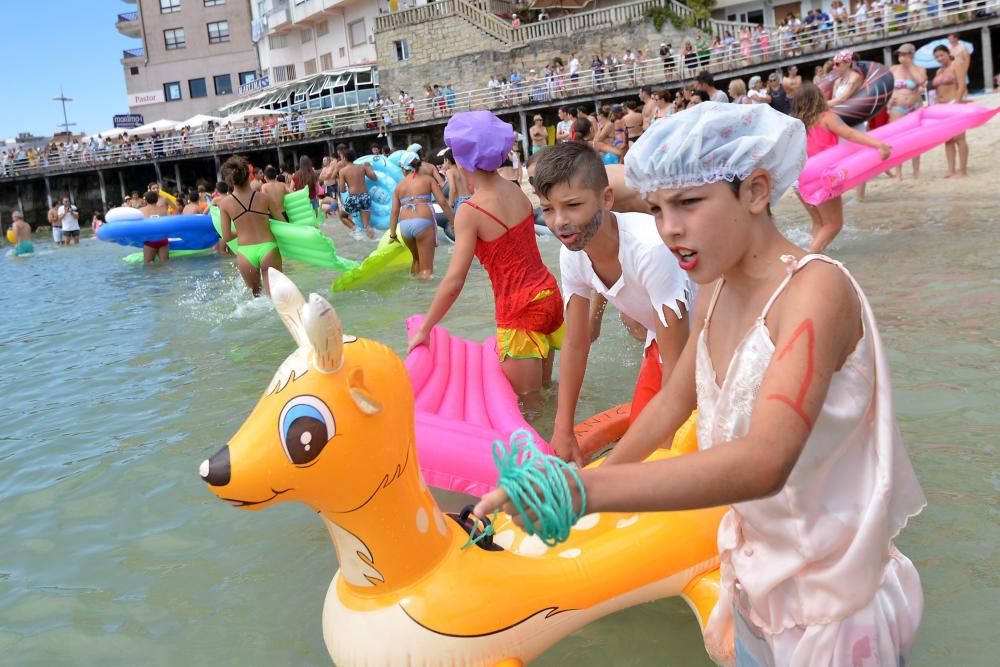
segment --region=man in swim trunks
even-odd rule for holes
[[[647,214],[613,212],[614,198],[601,157],[587,145],[575,142],[548,150],[535,163],[535,182],[546,224],[563,246],[560,251],[561,289],[565,306],[566,329],[560,368],[559,399],[552,445],[561,459],[585,463],[573,434],[575,410],[584,378],[590,347],[591,296],[595,291],[613,303],[623,314],[643,324],[647,331],[643,359],[634,393],[630,422],[636,418],[650,398],[656,395],[665,383],[688,339],[687,314],[693,302],[695,287],[660,237],[654,219]]]
[[[652,90],[650,86],[642,86],[639,92],[639,96],[642,106],[641,114],[643,118],[643,123],[642,128],[644,132],[649,126],[653,119],[656,107],[656,103],[652,95]]]
[[[79,212],[76,206],[71,204],[69,197],[64,197],[62,205],[58,208],[58,216],[61,222],[63,244],[68,246],[72,244],[79,245],[80,232],[79,217]]]
[[[338,175],[338,183],[340,192],[346,193],[343,208],[339,213],[341,220],[352,228],[357,227],[351,218],[355,213],[359,213],[366,233],[369,238],[375,238],[375,233],[370,222],[371,199],[367,189],[365,177],[375,181],[377,177],[370,164],[359,165],[355,164],[356,155],[352,149],[347,148],[341,153],[345,163],[340,169]]]
[[[787,74],[782,79],[782,86],[784,89],[788,98],[792,100],[802,84],[802,79],[795,64],[788,67]]]
[[[59,215],[59,204],[55,203],[49,210],[47,214],[47,219],[51,227],[53,240],[56,245],[62,245],[63,241],[63,234],[61,218]]]
[[[443,167],[448,188],[448,203],[455,215],[460,206],[471,197],[471,192],[464,176],[455,161],[450,148],[446,148],[441,154]],[[454,230],[445,226],[445,231],[450,237],[454,237]]]
[[[958,76],[963,79],[967,76],[971,61],[971,56],[968,50],[960,40],[957,33],[950,33],[947,38],[949,50],[952,56],[958,62]]]
[[[536,114],[533,118],[533,123],[529,130],[529,135],[531,142],[531,153],[534,154],[538,153],[547,147],[548,137],[548,131],[544,124],[544,118],[540,115]]]
[[[160,240],[145,241],[143,245],[144,264],[152,264],[158,257],[163,264],[169,261],[169,243],[168,239],[158,239]],[[146,205],[139,209],[145,218],[162,217],[159,203],[162,198],[157,191],[149,191],[145,193],[144,198]]]
[[[18,256],[28,255],[34,252],[34,247],[31,238],[31,228],[24,220],[21,212],[16,210],[12,212],[12,229],[15,239],[15,245],[14,254]]]
[[[159,193],[161,189],[159,183],[155,182],[151,182],[148,186],[147,193],[151,192],[157,194],[156,208],[157,206],[157,215],[162,217],[168,215],[169,211],[168,207],[169,203],[167,199]],[[148,197],[144,197],[148,206]],[[146,217],[150,217],[147,214]]]

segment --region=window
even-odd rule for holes
[[[345,47],[339,47],[339,56],[340,58],[344,58],[346,53]]]
[[[275,50],[285,48],[287,47],[287,34],[274,34],[269,36],[269,45],[270,49]]]
[[[308,28],[301,31],[300,35],[301,37],[301,43],[304,44],[311,42],[313,37],[312,28]]]
[[[164,84],[164,96],[166,101],[178,101],[182,99],[182,95],[180,82],[169,82]]]
[[[206,82],[204,78],[198,78],[188,80],[189,88],[189,97],[193,99],[196,98],[206,97],[207,93]]]
[[[320,60],[320,65],[322,70],[328,70],[333,68],[332,53],[326,53],[321,55]]]
[[[130,69],[130,75],[135,76],[139,74],[139,67],[135,66],[131,66]]]
[[[228,42],[230,38],[229,32],[228,21],[219,21],[217,22],[210,22],[207,24],[209,43],[214,44]]]
[[[396,61],[407,61],[410,57],[410,49],[408,40],[393,41]]]
[[[304,71],[306,75],[316,74],[317,69],[316,66],[316,59],[310,59],[304,62]]]
[[[215,95],[228,95],[233,93],[232,87],[231,76],[227,74],[213,76],[214,79]]]
[[[169,50],[183,49],[186,45],[183,27],[172,29],[164,30],[165,48]]]
[[[225,0],[203,0],[203,5],[206,7],[220,6],[225,4]]]
[[[159,0],[161,14],[175,13],[181,11],[181,0]]]
[[[257,80],[257,75],[255,71],[249,71],[247,72],[240,72],[238,75],[240,85],[242,85]]]
[[[355,47],[364,45],[367,41],[364,18],[348,23],[348,29],[350,36],[351,46]]]
[[[329,33],[329,20],[324,20],[316,25],[315,30],[317,37],[323,36]]]
[[[284,66],[274,66],[274,81],[278,82],[294,80],[295,78],[295,69],[294,65],[288,65]]]

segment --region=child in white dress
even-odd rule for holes
[[[627,183],[646,195],[664,242],[696,283],[704,286],[695,308],[691,336],[664,390],[653,399],[602,466],[581,472],[587,499],[586,511],[663,511],[731,505],[719,528],[721,595],[705,629],[706,648],[717,662],[743,666],[897,666],[907,664],[922,613],[922,592],[916,568],[895,547],[892,540],[926,503],[895,424],[887,360],[871,309],[860,287],[838,261],[804,252],[786,240],[775,227],[769,208],[797,177],[805,161],[805,129],[800,122],[765,105],[701,104],[654,124],[628,153],[625,162]],[[697,406],[699,453],[650,463],[639,463],[668,438]],[[482,499],[475,512],[482,517],[498,506],[514,513],[501,488]]]

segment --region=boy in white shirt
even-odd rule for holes
[[[79,245],[80,236],[79,213],[77,207],[71,204],[69,197],[64,197],[63,202],[58,211],[58,216],[62,222],[63,242],[66,246],[73,244]]]
[[[694,287],[658,234],[653,217],[643,213],[613,213],[614,197],[602,160],[590,146],[582,142],[569,142],[552,147],[540,154],[534,165],[534,185],[547,226],[564,245],[560,253],[560,271],[565,310],[566,332],[561,356],[557,415],[551,445],[562,459],[584,463],[573,431],[576,407],[584,377],[590,348],[590,318],[591,294],[596,291],[628,317],[647,327],[643,360],[632,403],[631,422],[665,383],[688,337],[687,315],[693,303]]]

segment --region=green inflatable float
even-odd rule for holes
[[[270,220],[270,229],[277,242],[282,258],[301,261],[317,266],[343,272],[359,266],[357,262],[338,256],[333,241],[320,231],[318,218],[310,203],[307,189],[285,195],[283,203],[288,223]],[[221,219],[219,209],[213,205],[209,210],[216,230],[221,235]],[[235,254],[238,246],[238,240],[234,239],[227,244],[231,251]]]
[[[389,243],[389,231],[386,230],[375,249],[360,265],[341,274],[331,285],[331,291],[338,292],[358,287],[376,276],[381,274],[409,269],[412,263],[412,255],[402,242]]]

